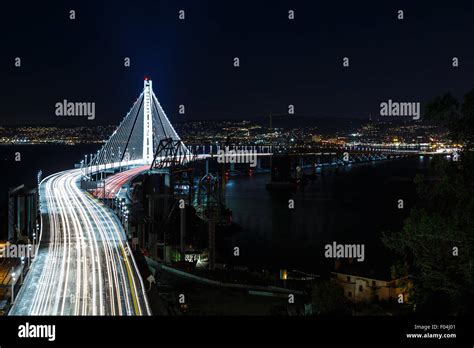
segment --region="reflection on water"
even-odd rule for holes
[[[231,257],[232,262],[243,264],[249,263],[275,269],[283,268],[303,270],[320,273],[332,266],[332,262],[323,258],[324,245],[336,241],[340,243],[365,243],[366,261],[373,264],[388,264],[391,256],[380,241],[380,232],[384,230],[398,230],[416,200],[416,194],[413,178],[417,173],[426,171],[430,160],[427,156],[348,166],[327,174],[292,194],[270,193],[264,188],[269,179],[269,174],[232,177],[227,185],[226,202],[233,212],[233,219],[243,228],[233,236],[228,246],[228,256],[232,255],[233,246],[240,246],[240,256],[236,258]],[[0,191],[4,197],[1,201],[0,213],[1,231],[6,234],[7,216],[7,189],[24,183],[34,185],[37,171],[41,168],[45,176],[55,172],[71,168],[87,153],[94,153],[100,145],[68,146],[46,146],[0,146],[0,158],[2,162],[2,179],[0,183]],[[405,210],[397,209],[397,199],[404,199]],[[288,209],[288,201],[291,197],[295,202],[295,210]],[[14,162],[16,151],[21,152],[22,162]]]
[[[417,158],[404,159],[353,165],[328,173],[294,193],[282,193],[268,192],[265,187],[270,175],[264,174],[251,177],[244,176],[232,177],[226,189],[226,204],[232,209],[234,221],[243,227],[233,238],[231,244],[240,248],[241,255],[235,263],[260,265],[274,269],[284,268],[304,270],[314,272],[324,272],[334,264],[324,258],[324,245],[336,241],[340,243],[361,243],[366,245],[366,261],[371,263],[389,264],[392,256],[379,240],[381,231],[398,230],[416,200],[416,191],[413,179],[416,174],[428,170],[429,157]],[[405,210],[399,210],[396,203],[400,199],[404,200]],[[295,207],[292,211],[288,206],[288,199],[294,199]]]

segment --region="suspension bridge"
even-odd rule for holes
[[[38,251],[10,310],[9,315],[151,315],[144,283],[128,243],[123,226],[115,214],[103,203],[81,188],[81,183],[94,175],[104,177],[106,172],[124,166],[133,168],[124,172],[113,180],[113,187],[118,187],[138,173],[167,160],[166,156],[154,156],[159,144],[172,143],[173,155],[181,162],[189,160],[191,153],[181,141],[162,108],[152,89],[152,80],[145,79],[143,91],[111,137],[96,154],[83,162],[81,168],[69,170],[51,175],[43,179],[39,185],[40,207]],[[116,193],[112,191],[104,195],[110,196]]]
[[[145,79],[143,91],[106,143],[95,153],[85,157],[77,168],[50,175],[39,182],[39,214],[38,229],[33,241],[37,244],[37,251],[22,285],[17,294],[9,315],[152,315],[146,292],[146,288],[127,240],[126,232],[118,216],[98,198],[111,199],[119,195],[122,187],[134,177],[146,171],[180,165],[217,156],[211,151],[200,150],[191,151],[181,140],[168,118],[153,91],[151,80]],[[272,148],[259,147],[257,156],[272,156]],[[12,290],[20,278],[12,276]],[[362,151],[381,151],[376,149]],[[327,153],[333,156],[337,153]]]

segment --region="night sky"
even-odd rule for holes
[[[18,1],[3,2],[0,14],[1,44],[0,53],[0,124],[118,124],[142,90],[145,75],[152,79],[155,93],[172,121],[232,118],[237,119],[255,119],[269,113],[285,113],[289,104],[294,104],[297,115],[368,118],[369,114],[378,114],[380,102],[389,100],[426,102],[435,96],[448,91],[460,97],[474,86],[474,1],[468,1],[278,1],[237,1],[139,1],[124,1],[69,1],[62,3],[40,1],[29,4]],[[56,117],[54,104],[62,100],[96,102],[96,118],[91,122],[86,118]],[[342,57],[350,57],[350,68],[342,67]],[[178,104],[186,105],[186,115],[178,115]],[[459,57],[459,68],[452,68],[452,57]],[[233,57],[240,57],[241,67],[233,67]],[[185,10],[186,20],[178,20],[179,9]],[[404,10],[405,20],[397,20],[398,9]],[[14,57],[21,57],[21,69],[14,66]],[[131,68],[124,67],[124,57],[131,57]],[[295,10],[295,21],[288,20],[289,9]],[[70,9],[76,10],[76,20],[69,20]]]

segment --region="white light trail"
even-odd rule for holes
[[[43,212],[47,213],[47,219],[42,218],[40,240],[42,251],[37,257],[41,260],[35,260],[15,303],[9,315],[151,315],[142,280],[133,256],[126,253],[127,244],[124,232],[117,218],[107,207],[79,188],[81,169],[76,169],[55,174],[43,180],[41,184]]]

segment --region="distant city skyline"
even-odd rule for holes
[[[380,120],[373,121],[355,120],[339,120],[329,119],[324,122],[302,125],[300,121],[296,124],[287,123],[287,126],[275,125],[271,128],[266,124],[258,123],[247,120],[205,121],[194,121],[178,123],[174,125],[184,143],[193,144],[211,145],[230,143],[236,145],[265,145],[285,146],[289,148],[307,147],[307,145],[317,146],[322,144],[339,146],[350,145],[356,143],[397,145],[408,144],[412,146],[421,146],[443,147],[450,143],[446,130],[441,127],[428,123],[420,122]],[[117,126],[113,125],[103,126],[92,126],[61,127],[49,126],[14,126],[0,127],[0,145],[25,144],[60,144],[69,145],[92,144],[102,144],[108,140],[112,134],[116,132]]]

